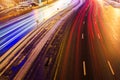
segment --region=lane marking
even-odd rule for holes
[[[110,62],[111,61],[107,61],[108,64],[111,71],[113,75],[115,75],[114,71]]]
[[[82,39],[84,39],[84,33],[82,33]]]
[[[83,24],[85,24],[85,21],[83,21]]]
[[[86,68],[85,61],[83,61],[83,68],[84,76],[86,76]]]
[[[64,46],[66,39],[67,35],[66,34],[65,39],[64,38],[61,44],[60,49],[58,53],[57,60],[58,58],[58,62],[56,68],[55,75],[53,80],[56,80],[57,79],[57,75],[59,70],[60,63],[62,58],[62,52],[64,48],[63,46]]]
[[[101,38],[99,32],[98,35],[99,40]]]

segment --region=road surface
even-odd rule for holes
[[[46,24],[46,26],[51,25],[51,27],[40,29],[39,28],[40,32],[37,37],[36,35],[33,40],[30,40],[30,43],[26,46],[20,49],[20,51],[16,50],[18,51],[20,56],[15,59],[13,63],[4,71],[4,68],[2,77],[7,76],[11,79],[18,80],[18,79],[29,80],[120,80],[120,49],[119,51],[120,43],[120,14],[120,10],[119,8],[115,8],[109,5],[105,5],[103,1],[99,0],[86,0],[84,4],[80,6],[74,11],[72,15],[69,15],[69,17],[61,21],[60,16],[55,19],[62,22],[58,27],[56,26],[52,27],[54,22],[54,21],[50,23]],[[66,12],[65,11],[64,15],[68,13]],[[41,37],[43,33],[44,37]],[[62,14],[61,17],[63,17]]]

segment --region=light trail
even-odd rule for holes
[[[48,5],[47,6],[33,11],[24,16],[20,17],[14,19],[9,22],[6,22],[6,24],[1,24],[0,27],[0,40],[1,38],[0,46],[1,44],[0,49],[0,55],[2,55],[13,46],[20,40],[25,36],[31,31],[35,29],[37,24],[36,21],[39,20],[39,25],[44,19],[46,20],[48,19],[59,12],[68,7],[68,4],[70,4],[71,0],[66,0],[65,2],[62,0],[58,1],[55,2],[55,3]],[[56,9],[59,8],[59,10]],[[33,25],[28,25],[31,24]],[[22,29],[24,28],[25,30]],[[26,30],[25,28],[26,26]]]

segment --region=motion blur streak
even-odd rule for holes
[[[1,55],[0,78],[4,79],[17,80],[55,80],[120,80],[120,8],[115,8],[108,4],[106,5],[105,1],[103,0],[60,0],[54,4],[48,5],[43,8],[36,10],[22,16],[9,21],[5,24],[1,24],[0,30],[0,51],[5,51],[0,54]],[[9,44],[13,43],[18,40],[18,42],[12,47],[7,51]],[[17,39],[19,37],[20,41]],[[17,21],[14,20],[17,19]]]
[[[16,18],[3,24],[0,24],[0,41],[1,39],[0,46],[1,44],[0,49],[0,56],[1,56],[13,46],[26,35],[31,31],[35,29],[38,24],[40,24],[40,22],[41,22],[48,19],[60,11],[64,9],[68,6],[69,3],[70,5],[71,0],[68,0],[64,1],[61,0],[57,1],[54,3],[44,7],[40,9],[35,10],[29,13]],[[23,27],[27,28],[25,29],[27,30],[22,30]],[[19,35],[18,36],[14,36],[17,34],[19,33]],[[18,32],[15,31],[18,30],[20,31]],[[24,32],[20,33],[22,31]]]

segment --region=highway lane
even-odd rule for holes
[[[66,8],[70,2],[72,0],[68,0],[64,2],[62,1],[58,1],[52,4],[46,6],[40,9],[36,10],[33,11],[17,18],[11,20],[7,22],[2,24],[1,22],[0,27],[0,41],[1,39],[0,46],[1,44],[0,49],[0,56],[1,56],[14,45],[20,40],[27,34],[31,31],[35,29],[39,22],[43,22],[42,21],[47,19],[51,17],[60,11]],[[64,4],[64,6],[61,5]],[[56,9],[59,8],[59,10]]]
[[[120,60],[118,56],[120,56],[119,46],[120,42],[120,34],[119,36],[120,31],[119,33],[120,27],[119,29],[120,23],[119,24],[120,19],[119,19],[120,17],[119,12],[120,14],[120,9],[118,8],[114,8],[110,6],[102,8],[99,8],[99,13],[101,9],[102,12],[98,14],[101,16],[98,16],[98,21],[100,25],[98,28],[101,34],[101,38],[99,39],[101,39],[100,44],[103,44],[99,46],[101,47],[100,50],[101,48],[103,52],[104,50],[103,54],[106,58],[106,62],[108,65],[110,70],[111,70],[113,77],[114,75],[115,80],[119,80],[120,78],[120,71],[119,73],[120,69]],[[107,13],[110,13],[108,16]],[[102,21],[103,19],[104,21],[104,22]],[[108,27],[105,27],[106,26]]]
[[[97,17],[100,16],[95,14],[98,14],[97,9],[98,8],[100,7],[95,5],[97,5],[95,1],[93,4],[95,7],[93,7],[93,11],[89,14],[89,17],[88,22],[89,20],[88,24],[89,22],[88,27],[89,42],[89,46],[91,46],[90,49],[91,53],[90,51],[91,55],[91,57],[93,65],[94,70],[93,68],[94,74],[93,72],[94,78],[96,80],[96,79],[100,80],[102,79],[104,80],[108,79],[109,80],[114,80],[114,77],[111,72],[107,63],[105,55],[103,55],[104,51],[100,46],[102,45],[101,43],[101,39],[102,37],[100,32],[98,28],[98,24],[100,23],[97,23]]]
[[[60,69],[57,74],[57,75],[56,79],[59,80],[65,80],[67,79],[72,80],[76,79],[74,80],[86,80],[90,79],[88,80],[93,80],[92,69],[91,67],[89,57],[90,59],[89,53],[89,49],[87,47],[87,39],[83,39],[87,37],[88,36],[84,36],[87,34],[85,28],[86,30],[87,26],[86,23],[87,25],[86,19],[87,21],[86,17],[87,19],[87,13],[89,9],[89,5],[88,2],[89,4],[88,0],[83,7],[79,9],[78,15],[76,17],[75,22],[74,22],[69,34],[68,33],[68,37],[67,41],[68,40],[65,45],[67,45],[63,48],[65,48],[62,54],[63,54],[63,56],[61,60],[62,61],[64,62],[61,62],[59,67]],[[87,76],[86,73],[86,69],[90,71],[88,72],[87,70]],[[85,16],[85,20],[84,18]],[[84,63],[84,66],[83,65]],[[83,69],[84,68],[84,71]]]

